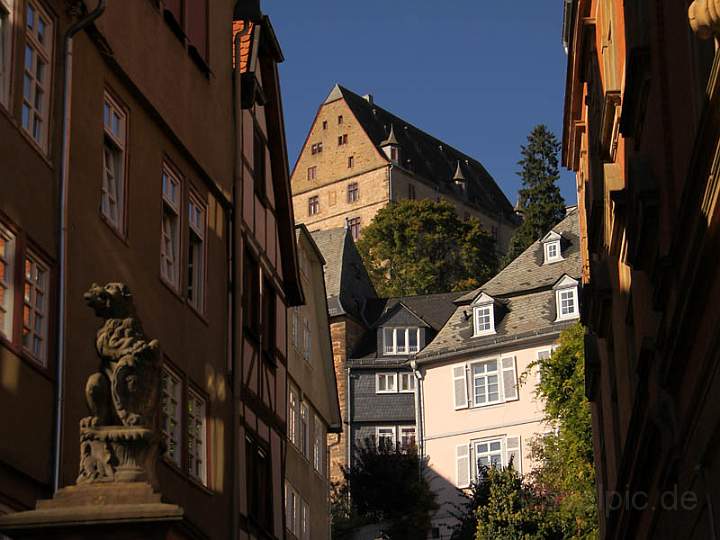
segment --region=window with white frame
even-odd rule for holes
[[[480,407],[519,399],[517,376],[516,360],[514,356],[509,356],[498,359],[483,360],[461,365],[451,366],[455,410],[470,407]]]
[[[378,447],[389,448],[393,448],[396,443],[396,430],[394,426],[382,426],[376,428],[376,438]]]
[[[206,400],[193,390],[189,388],[187,402],[187,434],[188,466],[190,476],[197,480],[203,484],[207,483],[206,445],[207,437],[206,410]]]
[[[24,268],[24,300],[22,341],[23,349],[42,365],[47,366],[48,302],[49,269],[36,254],[29,250],[26,254]]]
[[[165,457],[179,467],[182,465],[181,457],[182,447],[181,441],[182,433],[181,423],[182,407],[182,382],[179,376],[166,366],[163,366],[161,377],[162,432],[165,449]]]
[[[299,515],[300,498],[297,492],[287,480],[285,486],[286,498],[285,496],[286,504],[286,526],[287,530],[297,537],[299,533]]]
[[[51,64],[53,52],[53,26],[50,18],[34,0],[27,0],[25,14],[25,36],[23,98],[21,117],[21,124],[24,129],[41,148],[46,149],[47,145],[49,98],[51,86]]]
[[[179,233],[181,190],[181,182],[179,178],[168,166],[164,166],[162,174],[162,217],[161,240],[161,277],[177,290],[179,279],[179,250],[180,240]]]
[[[310,436],[309,413],[309,406],[305,403],[301,403],[300,410],[300,449],[305,457],[309,458],[310,454]]]
[[[11,54],[12,19],[14,11],[14,0],[0,0],[0,103],[7,105],[9,84],[11,72]]]
[[[414,373],[410,372],[403,372],[399,374],[399,392],[405,392],[410,393],[415,391],[416,381]]]
[[[376,373],[376,393],[393,393],[397,392],[397,373],[384,372],[380,373]]]
[[[308,503],[303,499],[301,499],[300,529],[300,540],[310,540],[310,508]]]
[[[12,341],[13,333],[14,299],[15,294],[14,279],[14,274],[16,251],[16,237],[6,228],[0,224],[0,334]]]
[[[456,447],[456,485],[460,488],[468,488],[473,477],[478,478],[482,467],[507,467],[511,462],[515,470],[522,474],[521,441],[521,436],[508,436],[504,435],[481,440],[472,441],[468,444],[463,444]]]
[[[503,443],[502,439],[498,439],[494,440],[477,441],[474,446],[475,458],[478,472],[481,467],[501,467],[505,465],[503,458]]]
[[[404,449],[410,448],[416,444],[416,430],[415,426],[400,426],[399,431],[400,446]]]
[[[561,255],[561,249],[560,240],[559,239],[555,240],[544,242],[545,263],[549,263],[558,261],[563,259]]]
[[[556,292],[557,320],[565,320],[577,318],[579,314],[577,296],[577,287],[558,289]]]
[[[191,194],[188,203],[188,220],[189,228],[187,274],[187,300],[198,312],[202,313],[204,308],[205,262],[206,207],[197,197]]]
[[[474,308],[474,332],[475,336],[481,336],[495,333],[494,321],[493,304],[475,307]]]
[[[103,113],[104,129],[103,168],[103,176],[101,194],[101,212],[111,226],[122,234],[124,230],[125,172],[125,160],[127,140],[127,118],[126,113],[106,91],[104,99]]]
[[[383,327],[383,350],[386,355],[400,355],[417,353],[422,345],[421,340],[421,329],[416,327]]]
[[[321,474],[323,474],[323,459],[325,444],[325,430],[321,419],[318,415],[314,415],[314,429],[313,452],[313,462],[315,470]]]
[[[298,420],[299,404],[298,393],[294,388],[290,387],[289,391],[288,406],[288,418],[287,422],[288,438],[294,445],[298,446]]]
[[[539,384],[541,381],[541,365],[540,364],[550,359],[552,352],[551,348],[546,350],[542,350],[537,352],[536,358],[539,363],[536,367],[536,384]]]
[[[309,362],[311,360],[312,344],[311,322],[309,318],[304,318],[304,328],[303,332],[304,338],[304,348],[303,353],[305,360]]]

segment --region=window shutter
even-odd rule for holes
[[[518,473],[522,474],[522,461],[520,447],[520,436],[515,436],[506,438],[506,464],[509,464],[512,458],[513,467]]]
[[[465,365],[453,367],[454,404],[456,409],[467,408],[468,406],[468,397]]]
[[[502,358],[502,374],[504,398],[505,401],[517,400],[518,398],[517,379],[515,361],[515,357]]]
[[[456,446],[456,473],[457,487],[462,488],[470,485],[470,450],[468,444]]]

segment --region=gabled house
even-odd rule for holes
[[[319,108],[291,176],[295,217],[298,222],[307,224],[311,230],[327,230],[347,225],[356,240],[362,229],[369,224],[377,212],[391,202],[406,199],[445,199],[453,204],[461,218],[473,216],[479,219],[486,230],[496,237],[498,251],[504,253],[518,221],[511,205],[493,178],[479,161],[425,132],[377,104],[371,95],[361,96],[340,85],[335,85]]]
[[[459,491],[469,487],[482,465],[507,465],[511,462],[520,473],[528,473],[534,465],[529,452],[531,439],[551,429],[544,423],[543,404],[534,396],[539,373],[528,368],[532,362],[550,355],[562,330],[579,320],[579,279],[581,270],[577,213],[574,207],[547,235],[533,244],[498,274],[479,288],[456,299],[451,316],[428,345],[414,356],[420,397],[422,445],[423,453],[429,460],[431,486],[438,496],[440,507],[433,519],[434,538],[449,538],[456,521],[452,514],[454,505],[462,501]],[[523,374],[527,374],[524,384],[519,383]]]

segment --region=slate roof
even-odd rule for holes
[[[325,281],[329,315],[332,317],[347,314],[352,316],[360,321],[364,320],[366,303],[377,296],[349,230],[342,228],[331,229],[311,232],[312,237],[326,262],[325,269]]]
[[[453,177],[459,164],[463,175],[467,180],[467,195],[469,200],[491,215],[501,215],[506,219],[514,223],[517,219],[512,206],[493,178],[480,162],[412,125],[412,124],[340,85],[336,85],[325,100],[325,104],[343,98],[372,142],[379,148],[393,136],[400,148],[401,161],[399,166],[423,178],[438,189],[442,193],[454,193],[457,197],[459,188],[454,185]]]
[[[419,363],[425,363],[456,354],[492,348],[502,344],[557,332],[575,323],[575,320],[560,322],[555,322],[556,316],[555,293],[552,287],[566,274],[579,281],[581,270],[577,209],[571,209],[565,218],[552,229],[563,236],[561,248],[564,261],[544,265],[543,245],[537,241],[493,278],[476,290],[461,296],[455,301],[456,307],[455,311],[430,344],[415,356]],[[472,308],[469,304],[482,292],[496,299],[495,322],[496,333],[488,336],[473,337]]]

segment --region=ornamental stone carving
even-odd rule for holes
[[[720,0],[695,0],[689,7],[688,13],[691,29],[702,39],[707,39],[713,36],[713,34],[720,34]]]
[[[104,286],[94,285],[83,295],[87,304],[104,323],[96,335],[96,350],[100,360],[100,369],[88,378],[85,389],[86,399],[91,415],[80,421],[80,470],[77,483],[154,481],[155,464],[159,451],[157,423],[158,401],[160,378],[160,359],[159,342],[146,337],[135,311],[132,295],[127,286],[121,283],[109,283]]]

